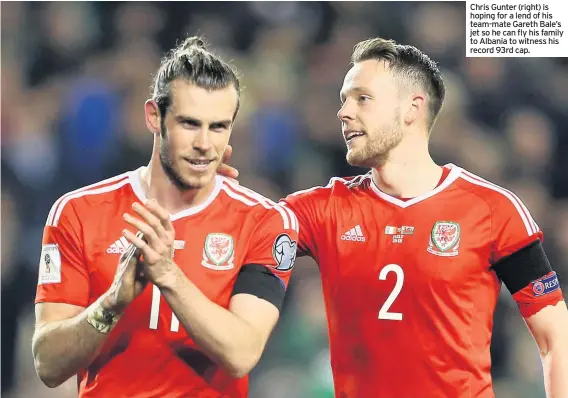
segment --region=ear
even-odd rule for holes
[[[427,114],[425,95],[422,93],[411,93],[408,99],[406,110],[404,117],[405,124],[409,125],[414,123],[419,120],[427,118],[426,112]]]
[[[145,117],[146,125],[150,131],[154,134],[160,134],[161,117],[159,109],[157,103],[152,99],[150,99],[145,102]]]

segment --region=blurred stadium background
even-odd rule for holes
[[[448,87],[448,98],[432,137],[432,151],[438,163],[453,162],[513,190],[524,200],[545,233],[545,246],[568,293],[568,64],[565,59],[469,59],[465,57],[465,3],[349,2],[253,2],[97,3],[83,2],[31,3],[1,3],[2,103],[2,236],[2,353],[2,395],[8,397],[76,397],[74,379],[54,391],[42,386],[34,373],[30,344],[34,322],[33,307],[42,230],[51,204],[63,193],[148,163],[153,138],[144,125],[143,103],[148,97],[151,78],[166,50],[187,35],[203,34],[217,53],[233,61],[243,72],[246,89],[243,106],[231,141],[235,149],[232,163],[241,170],[241,183],[275,200],[294,190],[327,183],[329,177],[361,173],[344,163],[345,146],[335,114],[339,105],[338,94],[354,43],[377,34],[420,47],[441,64]],[[327,346],[326,324],[317,267],[310,259],[298,260],[283,315],[261,361],[252,374],[251,398],[325,398],[333,396]],[[496,312],[492,350],[496,393],[499,398],[544,398],[540,361],[536,347],[506,289]]]

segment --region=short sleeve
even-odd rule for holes
[[[493,243],[491,260],[493,264],[506,261],[516,269],[510,271],[515,278],[523,281],[526,285],[519,290],[514,292],[512,296],[518,306],[522,316],[526,318],[533,315],[548,305],[554,305],[563,299],[556,274],[552,269],[541,246],[530,245],[538,240],[543,241],[543,233],[522,201],[516,195],[506,190],[500,199],[496,201],[492,214]],[[540,251],[531,249],[540,247]],[[532,278],[538,273],[538,278]]]
[[[293,211],[297,217],[300,227],[298,249],[299,255],[308,255],[314,258],[317,257],[318,249],[317,241],[319,236],[324,232],[322,227],[323,221],[326,219],[325,214],[326,207],[331,191],[331,183],[326,187],[317,187],[292,193],[279,202]]]
[[[86,307],[89,302],[89,275],[85,265],[80,220],[71,202],[65,203],[58,200],[54,205],[46,223],[43,234],[41,255],[39,263],[38,282],[35,303],[48,302],[64,303]],[[59,209],[61,205],[65,206]]]
[[[283,282],[284,286],[287,287],[289,281],[296,257],[297,244],[298,238],[298,221],[295,215],[291,210],[275,204],[273,208],[266,210],[266,214],[258,221],[258,226],[255,230],[251,238],[243,264],[258,264],[266,267]]]
[[[500,260],[516,252],[520,249],[537,240],[543,240],[543,234],[524,203],[515,195],[506,191],[493,202],[491,218],[492,228],[492,238],[491,263],[494,264]]]

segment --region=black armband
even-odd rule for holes
[[[286,290],[283,281],[265,266],[258,264],[244,264],[241,269],[233,288],[232,295],[243,293],[254,295],[273,304],[280,312],[284,299]]]
[[[552,271],[550,263],[545,253],[540,240],[537,240],[508,256],[498,261],[492,268],[503,282],[512,295],[529,285],[533,281],[543,277]]]

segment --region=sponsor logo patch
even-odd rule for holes
[[[542,296],[553,292],[557,290],[560,286],[559,281],[555,272],[553,274],[545,278],[540,279],[532,282],[532,289],[535,296],[536,297]]]
[[[365,242],[366,242],[366,237],[365,237],[359,224],[347,231],[342,235],[340,239],[344,241]]]

